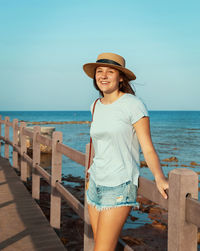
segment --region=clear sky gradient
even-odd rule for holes
[[[170,0],[166,1],[154,0],[104,0],[98,1],[88,0],[0,0],[0,110],[88,110],[92,101],[98,97],[98,92],[93,88],[92,80],[87,77],[82,70],[82,64],[89,62],[95,62],[98,54],[104,52],[112,52],[124,56],[126,60],[126,66],[136,74],[137,78],[133,83],[135,87],[137,95],[143,99],[149,110],[200,110],[200,34],[199,30],[200,24],[200,0]]]

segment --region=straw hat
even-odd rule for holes
[[[127,76],[129,80],[135,80],[136,78],[136,77],[133,72],[132,72],[126,68],[125,67],[125,60],[122,56],[112,53],[101,53],[97,58],[97,59],[96,63],[88,63],[83,65],[83,69],[87,75],[91,78],[94,78],[95,70],[98,66],[112,67],[113,68],[118,70],[122,72]]]

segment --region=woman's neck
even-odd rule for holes
[[[108,94],[109,93],[104,93],[104,96],[101,100],[102,103],[105,104],[110,104],[117,100],[117,99],[123,95],[124,95],[124,93],[120,91],[115,91],[117,92],[113,92]]]

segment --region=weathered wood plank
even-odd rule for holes
[[[44,136],[40,134],[37,134],[36,139],[38,143],[51,147],[52,143],[52,140],[51,139]]]
[[[32,181],[32,197],[39,200],[40,196],[40,176],[36,170],[36,165],[40,165],[40,144],[37,140],[37,135],[40,133],[41,129],[39,126],[35,126],[33,130],[33,164]]]
[[[91,250],[93,250],[94,246],[94,242],[92,228],[90,222],[89,216],[88,207],[86,196],[86,188],[85,191],[84,208],[84,251]],[[86,146],[86,150],[85,165],[85,189],[86,187],[86,183],[88,180],[87,175],[86,177],[86,172],[88,168],[89,154],[90,143],[89,142]],[[94,154],[93,147],[91,150],[91,164]]]
[[[67,146],[59,142],[57,145],[57,151],[63,154],[69,158],[77,163],[82,164],[80,165],[85,166],[85,154],[81,152],[69,147],[70,146]]]
[[[35,167],[35,168],[40,175],[50,184],[51,184],[51,175],[45,170],[40,166],[36,164]]]
[[[171,171],[169,175],[169,195],[168,218],[168,251],[180,250],[183,251],[197,251],[197,227],[194,225],[186,221],[186,198],[187,194],[191,194],[194,199],[198,198],[198,175],[194,171],[184,168],[179,168]]]
[[[200,228],[200,201],[196,199],[188,197],[186,199],[186,221],[190,223],[194,224]]]
[[[167,209],[168,207],[168,200],[164,199],[158,190],[154,181],[149,180],[143,177],[139,177],[139,183],[138,190],[138,194],[141,195],[146,198],[160,205],[162,208]]]
[[[57,190],[56,189],[56,183],[57,181],[61,182],[62,168],[62,153],[58,152],[57,149],[57,143],[60,142],[62,143],[62,133],[60,132],[53,132],[52,143],[52,163],[51,182],[51,196],[50,215],[50,225],[56,229],[60,229],[61,215],[61,197]]]
[[[24,250],[35,251],[44,250],[48,251],[52,248],[63,251],[67,249],[63,245],[41,210],[37,204],[31,196],[10,165],[8,161],[4,158],[0,157],[0,181],[1,185],[0,194],[0,203],[1,207],[0,214],[0,227],[1,231],[0,238],[0,250],[8,251],[13,250]]]
[[[23,129],[26,125],[26,123],[25,122],[21,122],[20,125],[20,154],[22,157],[24,153],[27,153],[26,140],[26,135],[23,134]],[[28,175],[28,171],[27,162],[23,159],[25,158],[21,158],[21,168],[20,166],[21,174],[21,180],[22,180],[26,182],[27,180]]]
[[[9,119],[10,121],[9,117],[5,117],[5,139],[8,140],[9,140]],[[5,140],[4,153],[5,158],[9,159],[9,145]]]
[[[59,192],[69,205],[81,218],[82,219],[84,220],[84,207],[80,202],[80,201],[73,196],[61,183],[57,182],[56,183],[56,188],[58,192]]]
[[[32,158],[31,158],[25,153],[23,153],[22,159],[23,157],[25,161],[26,160],[27,163],[32,166],[33,165],[33,161]]]
[[[23,134],[31,138],[33,138],[33,133],[30,129],[26,128],[23,128]]]
[[[18,120],[16,119],[14,119],[13,122],[13,146],[18,146],[18,130],[16,128],[18,124]],[[13,163],[13,167],[17,169],[18,170],[19,170],[18,161],[18,153],[13,147],[13,157],[12,155]]]

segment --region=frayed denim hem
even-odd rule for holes
[[[90,200],[88,194],[86,194],[86,199],[88,204],[93,206],[96,207],[96,204]]]
[[[96,208],[97,211],[108,210],[114,208],[126,206],[130,206],[134,208],[132,209],[139,209],[139,203],[137,202],[128,203],[124,203],[116,205],[110,206],[96,205],[96,203],[92,202],[89,197],[88,195],[86,196],[87,202],[88,204]]]
[[[132,203],[126,204],[128,203],[124,204],[120,204],[111,206],[101,206],[97,205],[95,206],[98,211],[108,210],[113,208],[124,207],[130,207],[139,208],[137,204],[136,206],[137,203]]]

